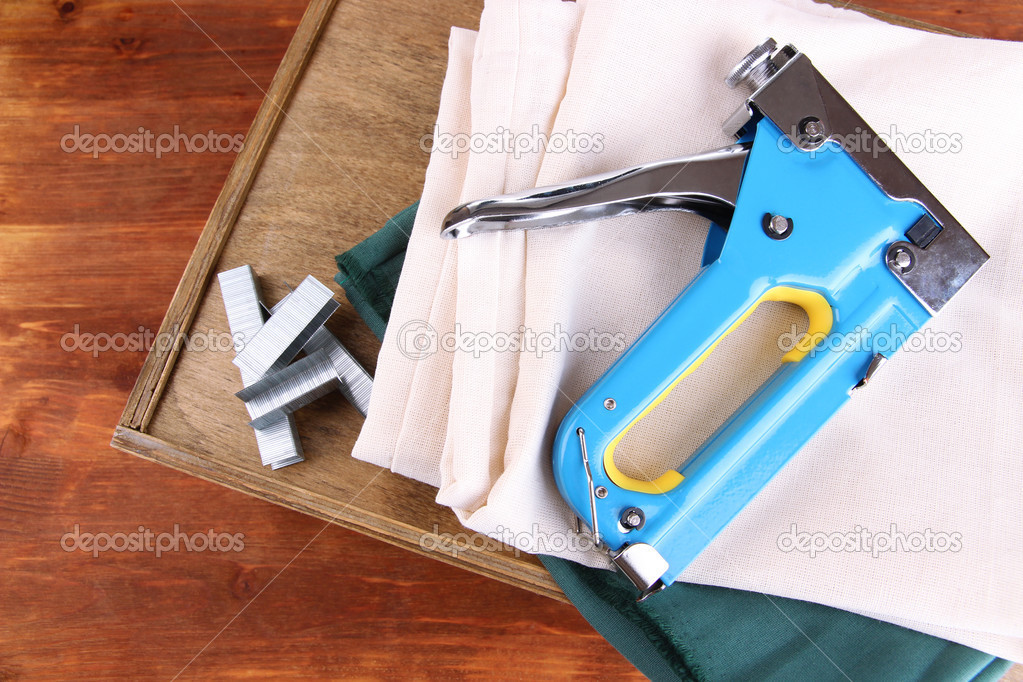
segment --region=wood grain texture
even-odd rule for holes
[[[336,270],[331,256],[370,236],[390,216],[418,197],[428,158],[418,141],[432,127],[446,62],[447,38],[451,24],[472,25],[481,8],[462,3],[411,8],[406,3],[347,0],[331,17],[283,117],[280,108],[263,105],[249,134],[250,148],[264,151],[259,171],[240,154],[176,293],[160,333],[186,329],[190,335],[211,338],[228,330],[219,287],[204,288],[213,272],[252,264],[271,303],[284,296],[286,280],[300,281],[308,272],[328,283]],[[437,490],[348,457],[362,425],[362,418],[336,394],[296,414],[307,463],[275,472],[260,465],[243,405],[231,396],[241,385],[228,343],[218,352],[151,353],[138,382],[113,443],[118,447],[421,552],[450,546],[449,539],[464,534],[453,512],[434,503]],[[477,549],[437,555],[465,567],[548,596],[565,599],[537,559],[479,537]],[[327,325],[371,372],[380,345],[347,304]],[[252,185],[239,214],[218,209],[238,205],[237,189]],[[285,60],[288,71],[302,56],[291,53],[310,44],[295,40]],[[383,34],[374,30],[381,20],[397,29]],[[281,119],[279,131],[261,119],[268,116]]]
[[[264,98],[253,124],[245,137],[246,142],[237,157],[209,217],[159,331],[160,336],[173,335],[189,327],[211,276],[213,265],[217,260],[241,210],[275,132],[286,115],[290,100],[310,58],[324,26],[330,19],[336,0],[313,0],[308,7],[269,87],[264,92]],[[120,422],[135,429],[145,430],[156,404],[153,398],[162,392],[178,354],[178,345],[171,345],[167,353],[149,353],[140,376],[145,379],[137,381]],[[230,57],[211,36],[210,41],[230,62]],[[190,19],[200,32],[204,31],[198,23]]]
[[[244,134],[253,120],[306,7],[303,0],[107,2],[103,0],[19,0],[0,3],[0,224],[4,230],[0,259],[0,652],[0,679],[63,678],[75,673],[101,678],[208,677],[356,676],[636,677],[636,673],[567,605],[419,556],[331,524],[111,450],[106,444],[145,359],[141,352],[65,352],[60,341],[70,331],[114,334],[157,329],[235,156],[177,152],[157,159],[147,154],[67,154],[59,142],[75,125],[94,134],[152,130]],[[61,550],[61,537],[77,524],[83,532],[129,533],[138,530],[243,533],[241,552],[105,552],[98,555]],[[984,36],[1023,40],[1023,18],[1018,2],[904,2],[873,0],[862,4]],[[430,125],[432,111],[366,107],[357,110],[359,124],[384,136],[416,115]],[[366,204],[337,206],[339,222],[356,216],[360,235],[415,197],[400,195],[377,210]],[[376,29],[416,45],[415,12],[408,17],[382,14]],[[422,178],[392,178],[387,169],[355,164],[351,170],[373,190]],[[347,312],[331,324],[372,365],[371,341],[345,325],[354,320]],[[444,69],[424,56],[407,65],[383,62],[381,69]],[[404,106],[406,92],[388,98]]]

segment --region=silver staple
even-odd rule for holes
[[[235,365],[249,373],[262,377],[269,372],[285,369],[315,332],[339,306],[329,289],[310,275],[288,297],[276,311],[246,344],[233,360]]]
[[[264,428],[254,429],[263,465],[275,470],[304,460],[304,455],[298,435],[294,417],[292,413],[288,413],[274,420]]]
[[[276,372],[270,374],[254,384],[239,391],[236,396],[244,401],[252,419],[250,425],[256,428],[264,428],[276,419],[304,406],[324,395],[340,388],[340,379],[326,350],[318,350]]]
[[[367,416],[373,383],[369,374],[355,359],[336,337],[324,327],[320,327],[313,335],[307,343],[304,349],[307,353],[322,350],[326,351],[341,381],[340,389],[345,398],[350,401],[363,416]]]
[[[336,337],[324,327],[320,327],[310,338],[303,349],[307,353],[322,349],[327,351],[341,380],[341,393],[365,418],[368,412],[373,383],[372,378]],[[272,317],[292,294],[289,293],[270,309],[263,308]]]
[[[264,323],[262,298],[258,280],[250,265],[243,266],[219,273],[218,277],[230,329],[234,340],[236,353],[242,349],[247,341],[255,336]],[[290,413],[270,422],[265,428],[253,429],[262,464],[275,470],[304,460],[304,455],[294,419]],[[259,376],[241,367],[242,386],[249,386],[258,380]]]

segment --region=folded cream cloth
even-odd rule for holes
[[[438,501],[457,509],[483,502],[463,493],[465,477],[480,473],[473,490],[482,490],[483,499],[493,482],[489,467],[461,467],[446,454],[449,402],[464,409],[473,430],[453,430],[454,441],[462,447],[475,448],[479,458],[500,450],[508,425],[488,402],[479,404],[481,383],[492,393],[497,376],[498,390],[513,385],[518,359],[514,354],[490,355],[470,363],[458,362],[452,352],[437,352],[443,340],[452,338],[455,327],[456,294],[461,297],[459,325],[469,329],[497,331],[501,320],[488,316],[487,311],[518,309],[511,331],[520,324],[523,301],[521,266],[524,262],[524,234],[515,234],[469,245],[439,240],[437,227],[452,206],[473,197],[533,187],[545,146],[536,142],[549,131],[567,79],[579,14],[577,4],[526,0],[488,3],[480,23],[480,34],[453,27],[449,43],[449,60],[433,142],[433,150],[407,258],[423,266],[403,275],[392,309],[387,339],[378,364],[376,398],[387,413],[366,423],[353,455],[442,489]],[[453,472],[463,472],[461,489]],[[460,261],[455,258],[459,248],[467,253]],[[508,264],[502,271],[494,270],[497,263]],[[410,405],[404,413],[394,406]]]
[[[472,143],[483,148],[480,152],[470,149],[469,164],[462,190],[462,201],[534,187],[546,147],[543,138],[551,129],[568,78],[580,12],[576,3],[529,0],[521,2],[489,2],[482,13],[471,83]],[[502,475],[509,436],[509,412],[516,385],[519,357],[515,352],[479,352],[480,347],[463,345],[454,352],[438,348],[452,360],[451,388],[446,442],[441,461],[441,483],[437,501],[454,509],[463,523],[484,504],[495,482]],[[480,340],[516,334],[522,323],[525,297],[526,233],[510,232],[458,244],[455,298],[455,333],[467,332]]]
[[[434,486],[440,486],[439,463],[447,426],[447,404],[450,394],[450,355],[430,352],[430,344],[436,341],[432,329],[453,327],[454,303],[450,293],[454,277],[456,242],[440,240],[437,227],[451,207],[458,203],[469,156],[452,154],[435,144],[426,175],[423,192],[413,232],[410,238],[400,284],[395,294],[384,343],[378,361],[371,404],[378,406],[364,424],[352,455]],[[442,130],[451,137],[470,134],[469,90],[477,32],[453,27],[449,39],[448,64],[433,138]],[[432,391],[426,399],[409,400],[415,386],[417,392]]]
[[[765,35],[797,44],[878,132],[888,133],[901,157],[992,255],[992,260],[927,328],[932,336],[955,340],[941,352],[902,352],[791,462],[686,571],[684,581],[743,588],[845,608],[975,646],[998,656],[1023,659],[1023,463],[1014,450],[1022,435],[1023,361],[1017,348],[1023,327],[1022,244],[1016,227],[1023,217],[1017,184],[1023,165],[1007,139],[1022,123],[1023,45],[939,36],[886,25],[858,14],[800,0],[724,3],[581,2],[576,45],[561,101],[554,101],[545,118],[540,102],[533,108],[542,126],[554,115],[551,134],[600,136],[600,153],[545,153],[535,182],[540,185],[729,143],[719,125],[742,101],[739,93],[727,91],[721,77]],[[571,515],[558,496],[548,462],[552,432],[572,401],[609,366],[620,349],[515,353],[519,366],[509,369],[500,357],[478,371],[451,369],[477,360],[461,348],[412,360],[402,329],[431,324],[425,331],[442,337],[459,319],[507,330],[521,305],[522,326],[533,334],[568,335],[593,331],[632,341],[695,273],[706,227],[687,215],[651,214],[527,234],[522,247],[502,252],[507,234],[471,238],[502,243],[478,246],[464,259],[466,241],[456,247],[436,239],[443,213],[468,198],[463,188],[501,182],[507,191],[516,159],[503,155],[503,179],[470,179],[472,164],[435,151],[383,350],[369,417],[354,454],[439,486],[442,482],[463,522],[519,546],[597,565],[601,557],[552,540],[570,536]],[[779,330],[788,331],[798,318],[786,306],[771,307],[719,347],[707,364],[628,436],[619,463],[635,475],[651,476],[679,464],[772,369]],[[466,60],[466,40],[456,45],[455,32],[437,129],[466,130],[465,108],[490,110],[508,103],[482,103],[475,97],[476,67]],[[793,551],[787,539],[885,532],[903,543],[894,551]],[[463,296],[455,275],[489,265],[494,275],[522,277],[525,298],[511,296],[496,281],[483,297]],[[483,375],[470,415],[452,387]],[[931,533],[955,538],[945,549],[913,550],[917,539]],[[487,3],[476,60],[485,50],[487,16],[515,3]],[[514,101],[522,94],[510,84],[507,90],[488,82],[487,90]],[[480,301],[499,308],[485,313],[464,309]],[[404,432],[406,447],[400,464],[396,444]],[[519,120],[483,114],[479,121]]]

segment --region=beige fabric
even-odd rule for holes
[[[512,540],[517,546],[599,565],[603,558],[554,539],[571,537],[572,516],[555,488],[549,462],[552,435],[565,411],[616,357],[616,352],[472,353],[441,350],[416,364],[395,349],[401,325],[427,319],[439,337],[463,320],[474,332],[511,330],[518,319],[534,334],[607,333],[631,342],[695,274],[706,228],[696,218],[661,213],[519,235],[480,236],[453,246],[436,238],[444,212],[460,201],[536,183],[547,184],[648,160],[696,152],[729,142],[719,128],[743,97],[723,87],[722,78],[739,58],[768,35],[797,45],[877,131],[893,136],[899,155],[991,254],[993,259],[927,328],[957,339],[954,352],[902,352],[816,436],[685,572],[682,579],[819,602],[896,622],[1018,660],[1023,656],[1023,477],[1021,400],[1023,396],[1023,293],[1018,280],[1023,267],[1023,198],[1017,186],[1023,167],[1011,134],[1023,126],[1023,45],[921,33],[804,0],[653,2],[590,0],[560,26],[561,43],[550,32],[523,30],[526,3],[488,2],[469,80],[466,53],[453,50],[441,110],[471,108],[471,120],[445,118],[455,131],[507,122],[521,130],[527,111],[555,134],[600,136],[601,152],[454,160],[435,154],[383,351],[370,414],[355,455],[385,464],[394,452],[394,469],[435,485],[469,528]],[[624,445],[632,473],[656,474],[682,461],[763,378],[777,358],[772,338],[799,320],[781,305],[765,311],[700,371]],[[784,551],[788,533],[854,534],[858,529],[907,537],[937,532],[959,540],[946,551]],[[541,39],[554,41],[547,68],[537,69],[527,57]],[[508,60],[480,78],[491,44],[509,46]],[[564,73],[560,57],[571,43],[574,48],[563,97],[554,97]],[[936,136],[951,144],[953,151],[933,151]],[[404,388],[413,374],[416,392]]]

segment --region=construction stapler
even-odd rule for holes
[[[677,580],[684,569],[910,335],[936,314],[987,260],[989,256],[800,51],[769,40],[752,50],[725,79],[729,87],[744,86],[750,95],[725,125],[736,144],[687,157],[649,163],[564,184],[470,202],[454,209],[445,220],[441,234],[449,239],[493,231],[551,227],[647,211],[684,210],[711,220],[700,273],[566,414],[554,441],[553,468],[560,492],[596,540],[645,598]],[[615,464],[614,452],[621,439],[687,376],[764,300],[796,303],[807,313],[808,331],[783,358],[782,366],[683,465],[649,481],[626,476]],[[862,335],[863,331],[884,331],[886,344],[832,350],[831,335]]]

